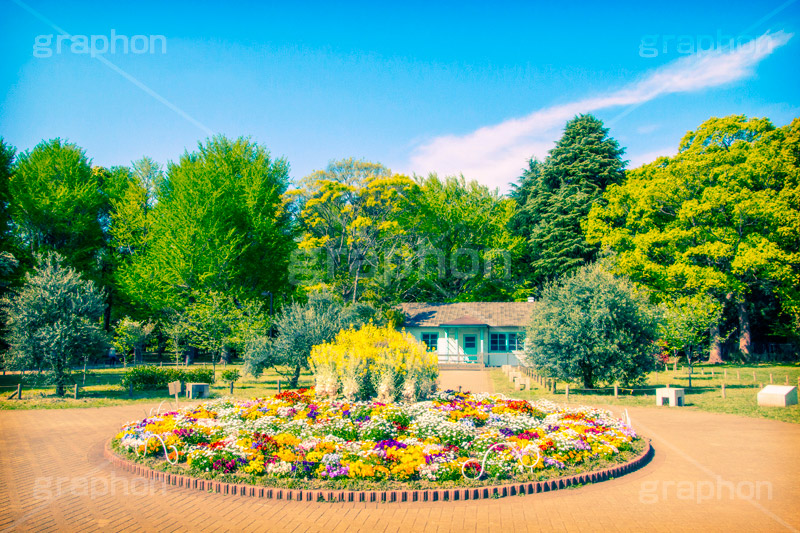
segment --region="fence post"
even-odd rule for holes
[[[277,384],[278,394],[282,393],[281,392],[281,380],[279,379],[277,380]]]
[[[773,384],[773,374],[771,373],[769,374],[770,378],[770,384]]]
[[[740,381],[741,380],[740,376],[740,372],[741,371],[737,370],[737,381]]]
[[[755,383],[756,379],[756,374],[754,370],[752,373],[753,377],[753,380]]]
[[[133,395],[133,383],[129,383],[128,394],[129,399],[131,399]]]
[[[77,400],[78,398],[78,384],[75,384],[74,387],[74,399]]]
[[[230,394],[233,395],[234,386],[234,382],[232,380],[230,383]]]
[[[22,398],[22,385],[20,382],[17,387],[17,391],[16,396],[18,400],[21,400]],[[800,377],[799,380],[800,382]]]
[[[727,379],[727,369],[725,369],[724,372],[724,379],[728,380]]]
[[[565,386],[565,401],[569,402],[569,385],[568,382]]]
[[[721,394],[723,399],[727,398],[726,397],[726,385],[723,383],[721,387]]]
[[[618,398],[618,384],[615,383],[614,386],[614,397],[617,398]]]

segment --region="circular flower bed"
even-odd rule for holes
[[[217,400],[192,408],[156,415],[125,425],[112,444],[118,450],[179,465],[202,477],[216,476],[229,479],[231,475],[269,484],[271,480],[301,480],[304,484],[326,482],[342,487],[342,481],[441,484],[474,484],[474,480],[540,479],[559,475],[566,470],[610,460],[635,446],[640,439],[633,430],[609,412],[591,407],[562,407],[545,400],[534,402],[509,399],[499,395],[439,392],[429,401],[407,404],[321,400],[310,389],[286,392],[272,398],[247,401]]]

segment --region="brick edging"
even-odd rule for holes
[[[201,491],[219,493],[234,496],[243,496],[291,501],[315,502],[319,501],[332,502],[371,503],[460,501],[494,498],[555,491],[577,485],[600,482],[619,477],[639,469],[649,462],[653,454],[650,439],[645,439],[646,443],[645,449],[636,457],[627,463],[601,470],[543,481],[508,484],[493,486],[441,489],[371,491],[286,489],[199,479],[188,476],[154,470],[119,456],[110,447],[111,439],[105,443],[104,455],[113,465],[139,476],[164,482],[169,485]]]

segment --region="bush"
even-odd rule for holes
[[[175,381],[206,383],[212,383],[214,380],[214,371],[210,368],[201,368],[190,370],[177,368],[150,366],[139,366],[128,369],[122,379],[121,385],[126,388],[132,385],[135,390],[152,390],[162,388],[167,388],[168,383]]]
[[[380,402],[389,402],[400,398],[410,402],[425,398],[433,389],[435,379],[438,374],[438,362],[435,354],[427,351],[426,346],[415,339],[410,334],[387,327],[380,328],[370,323],[358,330],[352,329],[341,331],[333,342],[317,345],[312,350],[309,362],[315,374],[316,394],[335,398],[340,392],[347,400],[368,399],[376,396]]]
[[[221,374],[221,380],[228,382],[236,382],[240,378],[240,374],[238,370],[234,369],[226,369]]]
[[[597,264],[585,267],[553,284],[546,286],[539,301],[532,312],[526,347],[526,364],[533,366],[545,374],[565,381],[582,380],[584,388],[592,388],[599,384],[610,384],[618,381],[627,386],[641,382],[654,367],[655,362],[658,314],[643,295],[625,278],[617,277]]]

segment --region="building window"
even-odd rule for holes
[[[495,352],[506,352],[522,350],[524,349],[524,335],[521,333],[490,333],[490,351]]]
[[[475,349],[477,345],[476,342],[476,336],[474,335],[465,335],[464,338],[464,348],[467,349]]]
[[[490,336],[490,351],[501,352],[507,352],[507,341],[506,334],[500,333],[491,333]]]
[[[524,333],[508,333],[508,351],[519,351],[524,349]]]
[[[429,351],[436,351],[438,346],[438,333],[422,333],[422,342],[426,344]]]

